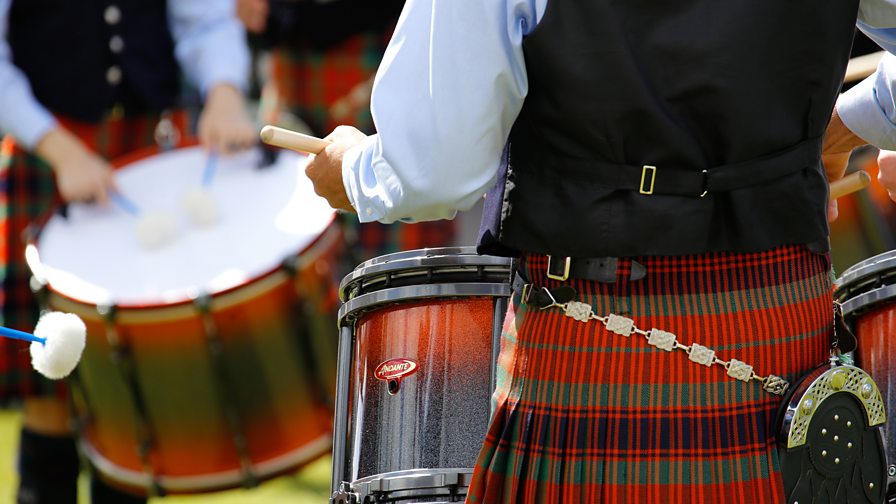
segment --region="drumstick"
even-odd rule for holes
[[[207,161],[202,175],[202,186],[206,187],[210,186],[215,174],[217,166],[217,151],[211,150],[208,155]]]
[[[131,200],[119,192],[114,190],[108,192],[109,197],[112,202],[128,213],[138,218],[141,213],[139,207]]]
[[[260,137],[263,142],[270,145],[313,154],[318,154],[331,142],[315,137],[270,125],[262,127]]]
[[[863,79],[876,71],[878,64],[885,52],[881,51],[853,58],[849,60],[845,75],[844,82],[850,82]]]
[[[260,136],[262,141],[267,144],[289,149],[316,154],[320,152],[329,142],[319,138],[273,126],[268,125],[261,129]],[[831,198],[838,198],[866,187],[870,182],[870,177],[867,172],[859,170],[831,184]]]
[[[869,174],[863,170],[859,170],[831,183],[830,184],[830,199],[836,199],[862,189],[870,184],[871,178]]]
[[[39,372],[50,379],[60,379],[70,374],[79,361],[86,344],[86,327],[84,323],[77,315],[59,312],[50,312],[41,316],[36,326],[33,334],[5,327],[0,327],[0,336],[8,338],[31,341],[32,366]]]

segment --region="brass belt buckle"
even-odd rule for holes
[[[655,178],[657,167],[650,165],[642,165],[642,175],[639,190],[640,194],[650,195],[653,194]]]
[[[564,260],[563,273],[560,275],[554,275],[552,272],[552,256],[548,255],[548,260],[546,276],[550,279],[561,281],[566,281],[569,277],[570,270],[571,264],[571,257],[565,257]]]

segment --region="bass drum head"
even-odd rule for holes
[[[257,168],[260,152],[252,151],[218,158],[214,178],[205,190],[212,198],[217,211],[217,219],[209,225],[199,226],[192,224],[182,206],[186,193],[201,188],[206,155],[201,147],[196,146],[153,154],[149,151],[116,171],[116,181],[122,194],[136,205],[140,213],[136,216],[115,205],[99,206],[73,203],[68,206],[67,217],[57,215],[50,218],[41,231],[29,262],[36,275],[47,283],[52,290],[66,297],[85,304],[127,306],[165,305],[190,300],[199,293],[213,294],[242,285],[279,267],[283,259],[304,250],[328,228],[336,217],[323,198],[316,198],[309,180],[296,169],[301,156],[284,150],[272,166]],[[173,220],[174,234],[169,241],[155,248],[140,246],[137,230],[140,220],[152,214],[165,214]]]

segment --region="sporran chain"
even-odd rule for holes
[[[689,361],[708,367],[715,365],[723,367],[729,377],[745,382],[759,381],[765,391],[782,397],[789,386],[788,382],[782,378],[773,374],[762,376],[756,374],[751,365],[733,358],[728,361],[720,360],[712,349],[695,343],[685,345],[679,342],[675,334],[655,328],[644,330],[637,327],[632,319],[611,313],[603,317],[596,315],[590,304],[574,301],[558,303],[548,288],[541,287],[552,302],[540,309],[557,308],[562,309],[564,315],[584,323],[595,320],[603,324],[607,330],[622,336],[628,337],[632,334],[637,334],[645,338],[648,344],[666,351],[681,350],[688,354]]]

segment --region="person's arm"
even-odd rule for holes
[[[250,57],[244,29],[236,15],[236,3],[232,0],[179,0],[169,2],[169,21],[175,44],[175,55],[188,81],[198,89],[204,100],[204,108],[197,127],[200,141],[209,148],[226,152],[251,146],[256,140],[255,129],[247,114],[244,98],[248,85]]]
[[[528,84],[521,45],[523,37],[533,29],[543,13],[547,0],[408,0],[375,79],[371,106],[378,134],[366,137],[341,131],[327,138],[335,142],[309,164],[306,170],[320,194],[338,207],[341,201],[357,211],[360,221],[429,220],[454,217],[456,211],[470,208],[494,182],[509,131],[522,106]],[[339,194],[322,194],[335,186]]]
[[[857,27],[888,52],[882,59],[876,72],[839,97],[825,134],[823,149],[823,162],[829,182],[837,180],[844,175],[850,154],[855,147],[868,144],[884,149],[896,148],[896,70],[896,10],[896,0],[862,0]],[[883,172],[890,169],[881,163],[880,183],[892,194],[896,191],[895,177],[885,176]],[[829,218],[836,218],[836,201],[830,201]]]
[[[39,103],[33,95],[29,82],[23,73],[13,64],[11,50],[6,40],[11,0],[0,0],[0,111],[0,131],[14,136],[20,144],[29,149],[35,149],[40,139],[56,126],[56,122],[52,115]]]
[[[8,22],[11,0],[0,0],[0,112],[0,132],[12,135],[22,147],[37,154],[48,162],[54,172],[60,194],[65,201],[94,201],[105,204],[108,189],[114,187],[111,169],[106,162],[90,150],[72,134],[60,125],[49,111],[38,102],[25,75],[13,64],[11,50],[7,41]]]
[[[876,72],[840,96],[837,103],[834,124],[849,131],[839,131],[838,143],[845,147],[868,143],[884,149],[896,149],[896,55],[896,1],[890,0],[873,2],[866,0],[862,5],[858,27],[873,40],[888,52],[882,59]]]

